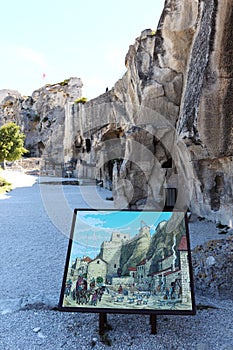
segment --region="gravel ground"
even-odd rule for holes
[[[7,195],[0,197],[0,244],[1,248],[0,263],[1,284],[0,289],[0,350],[46,349],[50,350],[65,349],[106,349],[110,344],[112,349],[178,349],[215,350],[233,349],[233,300],[218,300],[196,297],[198,308],[196,316],[157,316],[157,335],[150,335],[149,315],[122,315],[112,314],[108,315],[108,321],[112,329],[107,331],[105,339],[98,336],[98,314],[62,313],[55,310],[59,297],[68,242],[68,236],[73,208],[78,207],[112,207],[112,202],[104,199],[111,194],[103,189],[95,191],[95,187],[60,186],[55,184],[38,184],[33,177],[27,178],[30,182],[25,182],[24,187],[17,187]],[[191,245],[194,247],[209,239],[221,238],[213,223],[195,221],[190,222]]]
[[[98,334],[98,317],[96,314],[62,313],[46,310],[35,310],[21,311],[0,316],[1,323],[0,344],[1,349],[10,350],[15,349],[20,350],[31,349],[29,350],[49,349],[53,350],[62,349],[66,350],[75,349],[107,349],[110,342],[112,349],[136,349],[140,350],[145,349],[204,350],[233,350],[233,341],[232,318],[233,306],[226,305],[222,305],[220,309],[209,309],[199,310],[196,316],[158,316],[157,325],[157,335],[150,335],[149,317],[144,315],[108,315],[108,323],[112,326],[112,330],[108,331],[106,339],[101,340]]]

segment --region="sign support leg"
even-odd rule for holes
[[[99,333],[100,335],[104,335],[104,329],[107,322],[107,313],[99,313]]]
[[[151,334],[157,334],[157,316],[154,314],[150,314],[150,320],[151,330]]]

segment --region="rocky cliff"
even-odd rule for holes
[[[140,230],[140,231],[138,235],[137,235],[131,240],[123,245],[121,249],[120,255],[120,259],[119,264],[122,270],[122,275],[127,275],[129,271],[128,268],[132,267],[136,267],[146,256],[149,248],[151,239],[150,234],[149,227],[145,226]]]
[[[157,31],[144,30],[129,49],[125,61],[127,72],[115,85],[112,90],[84,104],[73,102],[76,98],[81,96],[81,82],[78,78],[61,85],[47,86],[35,92],[32,97],[23,98],[15,94],[9,94],[2,99],[0,113],[2,122],[14,118],[20,124],[27,135],[26,143],[31,147],[32,155],[43,155],[42,172],[50,174],[60,174],[65,163],[80,180],[97,180],[113,190],[116,207],[147,208],[162,209],[168,200],[178,208],[189,208],[198,215],[230,225],[232,218],[232,175],[233,165],[232,128],[233,114],[232,109],[233,91],[232,87],[233,63],[232,59],[233,0],[166,0]],[[172,198],[170,189],[176,188],[176,198]]]
[[[113,259],[116,265],[120,267],[122,276],[127,276],[129,273],[129,268],[136,268],[141,263],[147,261],[149,264],[148,273],[153,273],[161,270],[160,263],[163,260],[171,256],[174,264],[174,269],[179,266],[179,256],[178,247],[182,237],[186,235],[186,230],[184,217],[182,213],[178,212],[173,214],[168,221],[161,221],[152,234],[151,235],[150,227],[144,223],[136,234],[130,239],[125,240],[111,246],[109,242],[105,242],[102,244],[100,252],[98,256],[103,259],[108,263],[108,269],[110,272]],[[106,252],[106,250],[110,250],[111,252]]]
[[[55,140],[57,159],[55,163],[52,156],[50,164],[51,173],[55,174],[56,165],[60,170],[64,161],[64,157],[62,144],[65,136],[64,127],[64,122],[68,111],[67,106],[71,100],[73,104],[81,95],[82,81],[77,78],[70,78],[59,83],[53,84],[48,84],[33,92],[32,96],[22,96],[19,92],[5,89],[0,91],[0,125],[12,121],[21,126],[22,130],[26,136],[25,143],[31,157],[41,157],[46,148],[47,154],[49,154],[49,144],[56,134]]]
[[[160,264],[161,261],[171,256],[172,258],[174,269],[179,266],[179,258],[178,247],[182,236],[186,235],[185,221],[183,219],[181,213],[173,213],[172,217],[167,221],[162,221],[157,227],[154,233],[151,236],[149,227],[145,225],[140,229],[139,234],[129,241],[123,244],[121,248],[119,264],[123,275],[127,275],[129,267],[135,267],[143,261],[149,261],[149,268],[148,273],[153,273],[161,269]]]
[[[155,271],[159,271],[159,262],[168,257],[171,256],[173,257],[173,264],[174,270],[179,265],[180,259],[179,261],[178,247],[182,237],[186,235],[185,221],[180,213],[174,213],[168,222],[163,222],[157,227],[156,232],[152,237],[149,248],[147,254],[147,259],[151,258],[150,273],[152,273]]]

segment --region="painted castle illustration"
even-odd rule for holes
[[[169,297],[169,293],[173,293],[175,298],[179,299],[185,303],[190,303],[190,278],[187,240],[184,220],[173,230],[168,230],[169,221],[160,222],[152,235],[149,226],[143,221],[138,233],[131,236],[128,232],[127,234],[117,231],[113,231],[109,240],[102,242],[99,253],[96,258],[92,259],[88,256],[81,258],[77,258],[71,265],[69,274],[73,279],[77,279],[81,276],[85,278],[88,289],[94,283],[101,285],[118,286],[134,286],[137,290],[154,292],[154,294],[163,292],[165,296]]]

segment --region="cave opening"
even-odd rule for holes
[[[37,148],[38,146],[38,151],[39,157],[41,157],[45,148],[45,146],[43,142],[42,141],[38,142]]]
[[[168,158],[167,160],[162,163],[162,168],[172,168],[173,165],[172,158]]]

